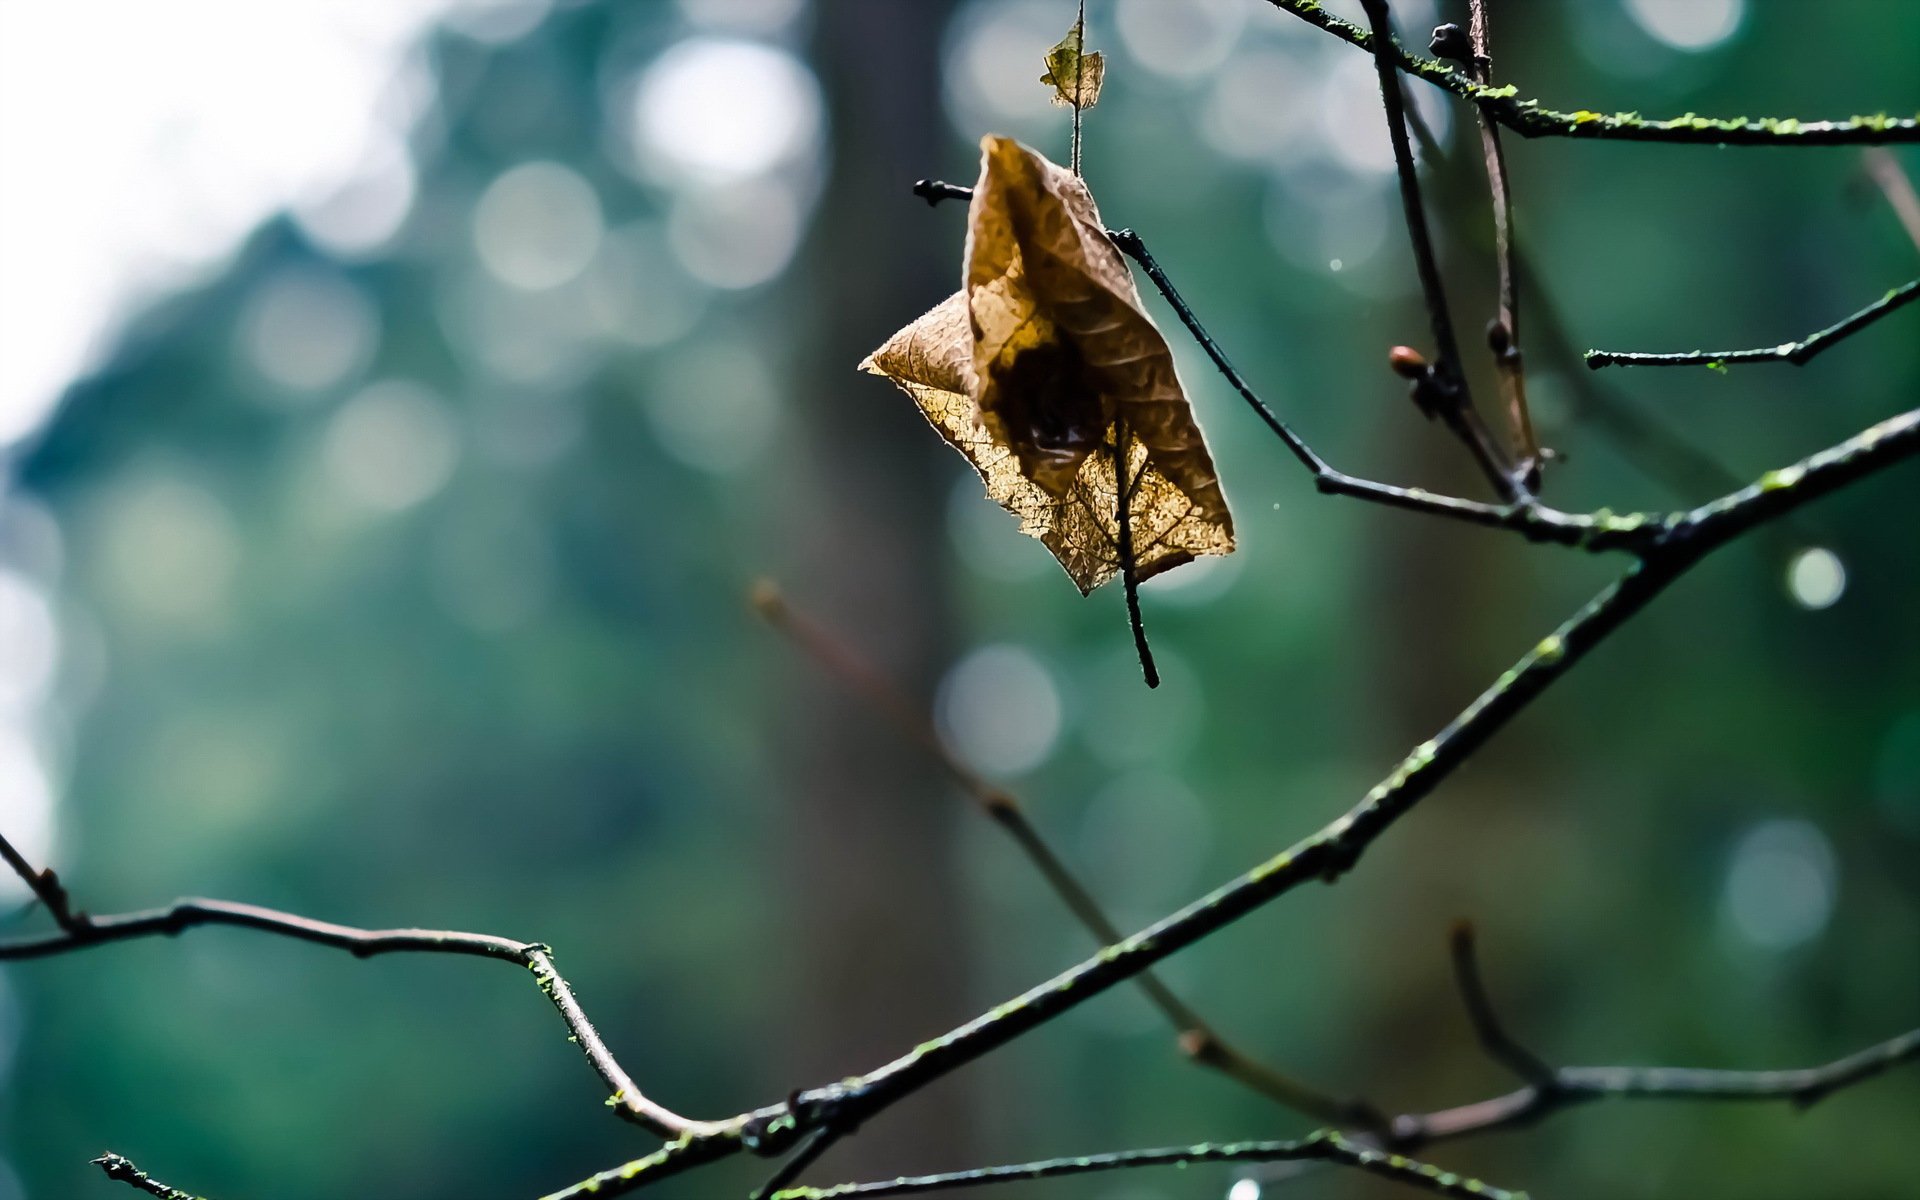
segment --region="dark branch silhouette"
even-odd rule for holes
[[[1453,1197],[1477,1197],[1483,1200],[1525,1200],[1525,1193],[1508,1191],[1393,1152],[1385,1152],[1325,1129],[1298,1140],[1203,1144],[1060,1158],[917,1177],[815,1188],[794,1188],[778,1194],[775,1200],[839,1200],[843,1197],[883,1197],[1157,1166],[1187,1166],[1205,1163],[1258,1163],[1320,1161],[1354,1168],[1435,1194]]]
[[[125,1183],[137,1190],[165,1200],[200,1200],[196,1196],[183,1190],[166,1185],[140,1170],[129,1160],[118,1154],[108,1153],[92,1161],[110,1180]]]
[[[1666,353],[1627,352],[1594,350],[1586,352],[1585,363],[1592,370],[1612,365],[1631,366],[1698,366],[1719,367],[1755,363],[1785,363],[1801,365],[1920,297],[1920,278],[1888,292],[1880,299],[1835,324],[1799,340],[1772,347],[1738,350],[1694,351]]]

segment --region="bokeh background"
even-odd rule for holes
[[[715,1117],[869,1067],[1083,957],[1091,946],[1011,848],[919,754],[750,614],[744,595],[761,575],[926,703],[965,760],[1010,788],[1131,929],[1339,813],[1606,577],[1615,564],[1319,495],[1183,337],[1171,337],[1238,514],[1240,552],[1156,580],[1142,597],[1166,685],[1141,687],[1117,591],[1084,600],[860,355],[955,286],[964,213],[911,198],[916,177],[971,179],[978,136],[1007,131],[1064,158],[1068,124],[1036,80],[1070,0],[0,0],[0,823],[99,912],[213,894],[371,926],[421,923],[548,940],[632,1073],[670,1106]],[[1294,895],[1167,964],[1165,975],[1235,1043],[1315,1083],[1402,1110],[1456,1104],[1510,1085],[1475,1049],[1444,966],[1448,920],[1476,919],[1492,985],[1520,1036],[1552,1060],[1758,1067],[1816,1063],[1920,1023],[1920,562],[1914,555],[1920,469],[1897,469],[1718,555],[1494,742],[1339,884]],[[211,1197],[532,1196],[639,1152],[528,979],[483,961],[350,957],[232,930],[12,966],[0,974],[0,1198],[116,1195],[85,1161],[108,1147]],[[1913,404],[1920,343],[1903,313],[1807,366],[1587,375],[1577,349],[1771,345],[1827,324],[1920,272],[1920,257],[1851,150],[1703,149],[1509,141],[1522,238],[1545,288],[1526,297],[1527,344],[1555,502],[1623,509],[1691,504]],[[1086,172],[1110,222],[1137,227],[1245,372],[1337,465],[1376,477],[1475,492],[1471,471],[1383,367],[1388,345],[1426,342],[1368,60],[1258,0],[1092,0],[1089,38],[1110,56],[1106,97],[1087,120]],[[1498,74],[1561,108],[1808,116],[1920,109],[1920,8],[1893,0],[1569,0],[1494,6]],[[1184,1063],[1137,994],[1117,990],[876,1120],[814,1172],[822,1180],[1186,1140],[1295,1134],[1310,1124]],[[1796,1114],[1780,1106],[1602,1105],[1436,1156],[1537,1195],[1892,1195],[1910,1192],[1920,1079],[1909,1071]],[[1462,325],[1490,310],[1489,223],[1469,111],[1411,84],[1449,156],[1430,176]],[[1323,1170],[1280,1180],[1217,1168],[1023,1185],[1018,1194],[1129,1199],[1387,1194],[1380,1183]],[[736,1194],[766,1168],[737,1162],[661,1189],[673,1197]],[[1400,0],[1410,41],[1463,5]]]

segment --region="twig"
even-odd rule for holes
[[[608,1102],[620,1117],[664,1136],[714,1133],[720,1125],[686,1119],[646,1097],[612,1055],[587,1017],[567,981],[557,973],[549,947],[491,935],[424,929],[368,930],[325,922],[254,905],[189,897],[164,908],[97,917],[54,933],[0,942],[0,961],[39,958],[142,937],[175,935],[192,928],[221,925],[248,928],[342,950],[362,959],[390,953],[435,953],[501,959],[528,968],[592,1066],[613,1094]],[[9,865],[26,877],[33,868],[9,860]]]
[[[1489,1055],[1528,1081],[1521,1089],[1488,1099],[1423,1114],[1406,1114],[1393,1118],[1387,1145],[1409,1151],[1436,1142],[1531,1124],[1564,1109],[1602,1099],[1719,1100],[1784,1101],[1805,1109],[1836,1092],[1907,1063],[1920,1061],[1920,1028],[1825,1064],[1806,1069],[1748,1071],[1658,1067],[1551,1067],[1515,1042],[1500,1025],[1477,975],[1470,930],[1455,934],[1453,953],[1461,990],[1480,1042]]]
[[[1076,54],[1075,83],[1072,106],[1073,111],[1070,153],[1070,168],[1076,176],[1081,174],[1083,108],[1082,101],[1085,85],[1085,0],[1079,0],[1074,30],[1079,47]]]
[[[842,1136],[842,1131],[824,1125],[815,1129],[803,1139],[798,1149],[759,1187],[752,1194],[749,1200],[768,1200],[773,1196],[792,1193],[782,1191]]]
[[[1007,832],[1064,905],[1102,947],[1120,941],[1124,935],[1036,827],[1017,796],[986,781],[954,752],[927,716],[878,670],[816,621],[793,607],[774,584],[763,579],[752,587],[751,606],[773,628],[791,640],[833,676],[867,702],[909,740],[922,747],[991,820]],[[1230,1044],[1154,973],[1146,970],[1134,982],[1175,1031],[1185,1056],[1287,1107],[1327,1123],[1351,1129],[1384,1130],[1385,1116],[1367,1101],[1330,1096],[1250,1058]]]
[[[1645,1099],[1687,1101],[1780,1101],[1802,1108],[1895,1067],[1920,1060],[1920,1028],[1824,1065],[1800,1070],[1746,1071],[1677,1068],[1565,1067],[1553,1071],[1550,1079],[1486,1100],[1424,1114],[1409,1114],[1394,1118],[1389,1144],[1409,1151],[1439,1141],[1529,1125],[1570,1107],[1605,1099]]]
[[[1497,311],[1487,330],[1488,345],[1493,355],[1518,460],[1515,468],[1531,487],[1537,487],[1542,454],[1531,420],[1521,346],[1518,275],[1514,260],[1513,213],[1509,177],[1497,122],[1478,104],[1475,109],[1493,214],[1498,285]],[[1434,30],[1431,49],[1439,56],[1462,59],[1475,80],[1484,86],[1491,82],[1490,34],[1485,0],[1471,0],[1471,32],[1463,39],[1457,25],[1442,25]],[[1430,135],[1422,140],[1431,145]]]
[[[1546,108],[1533,99],[1520,99],[1512,85],[1497,88],[1484,85],[1439,61],[1411,54],[1390,40],[1386,51],[1398,69],[1479,105],[1501,124],[1524,138],[1549,137],[1725,146],[1854,145],[1920,142],[1920,118],[1897,118],[1882,114],[1860,115],[1844,120],[1803,121],[1793,118],[1706,118],[1691,113],[1671,119],[1648,119],[1635,112],[1605,114],[1587,110],[1567,112]],[[1266,0],[1271,5],[1360,48],[1373,51],[1373,36],[1368,30],[1332,15],[1314,0]]]
[[[1131,466],[1131,442],[1124,417],[1115,422],[1112,456],[1115,474],[1117,550],[1129,623],[1146,686],[1153,689],[1159,687],[1160,679],[1147,638],[1139,604],[1137,563],[1132,532],[1132,500],[1140,476],[1133,473]],[[1144,462],[1140,474],[1144,476]]]
[[[1469,389],[1428,224],[1405,119],[1405,103],[1396,66],[1389,53],[1375,53],[1375,65],[1394,154],[1405,221],[1439,359],[1414,385],[1414,399],[1428,417],[1438,417],[1467,448],[1502,499],[1510,502],[1530,499],[1529,493],[1475,409]],[[1362,0],[1374,30],[1376,47],[1391,48],[1390,18],[1386,0]]]
[[[1357,1168],[1434,1194],[1490,1200],[1525,1200],[1525,1192],[1512,1192],[1394,1153],[1373,1149],[1332,1131],[1321,1131],[1299,1140],[1201,1144],[1052,1159],[923,1176],[819,1188],[796,1188],[778,1194],[773,1200],[840,1200],[844,1197],[875,1198],[1126,1169],[1228,1162],[1322,1161]]]
[[[1743,1071],[1656,1067],[1552,1067],[1509,1035],[1499,1020],[1479,974],[1471,923],[1456,922],[1450,936],[1450,952],[1460,993],[1479,1042],[1489,1056],[1522,1078],[1527,1085],[1511,1093],[1424,1114],[1404,1114],[1393,1118],[1385,1145],[1408,1152],[1434,1142],[1535,1123],[1558,1111],[1601,1099],[1732,1100],[1781,1100],[1801,1109],[1904,1063],[1920,1061],[1920,1028],[1820,1066],[1797,1070]]]
[[[1450,949],[1457,985],[1477,1037],[1487,1054],[1527,1082],[1538,1085],[1552,1077],[1553,1069],[1508,1035],[1496,1015],[1481,979],[1476,958],[1474,929],[1470,922],[1460,921],[1453,926],[1450,938]]]
[[[53,869],[36,869],[4,836],[0,836],[0,860],[24,882],[38,901],[43,904],[58,927],[68,933],[82,933],[90,922],[87,914],[72,910],[69,896]]]
[[[1890,151],[1878,146],[1864,151],[1864,165],[1869,176],[1882,191],[1915,248],[1920,250],[1920,198],[1910,180]]]
[[[134,1163],[119,1154],[108,1152],[91,1162],[99,1167],[109,1179],[127,1184],[137,1190],[165,1200],[200,1200],[189,1192],[162,1183],[136,1167]]]
[[[1844,319],[1801,340],[1772,347],[1754,349],[1663,353],[1624,352],[1593,350],[1586,352],[1585,363],[1592,370],[1612,365],[1635,366],[1699,366],[1718,367],[1754,363],[1779,362],[1802,365],[1820,353],[1859,332],[1882,318],[1920,298],[1920,278],[1888,292],[1880,299]]]

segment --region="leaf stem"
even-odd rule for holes
[[[1131,462],[1131,438],[1125,419],[1116,417],[1112,454],[1115,472],[1117,549],[1130,627],[1146,685],[1150,688],[1158,688],[1160,678],[1146,635],[1138,598],[1138,573],[1131,524],[1132,499],[1140,477],[1133,473]]]
[[[1070,168],[1076,176],[1081,175],[1082,151],[1082,125],[1086,51],[1084,31],[1085,13],[1085,0],[1079,0],[1075,25],[1075,36],[1079,49],[1075,59],[1075,82],[1072,107],[1073,111],[1070,152]]]

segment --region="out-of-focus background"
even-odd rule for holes
[[[760,575],[924,700],[966,761],[1010,788],[1131,929],[1336,815],[1605,578],[1616,564],[1321,496],[1182,336],[1170,337],[1237,512],[1240,552],[1155,580],[1142,597],[1166,685],[1141,687],[1117,589],[1084,601],[890,386],[852,370],[860,355],[956,285],[964,212],[912,199],[916,177],[972,178],[979,135],[1009,131],[1064,159],[1068,122],[1036,80],[1071,0],[0,0],[0,828],[99,912],[213,894],[370,926],[437,925],[549,940],[611,1043],[649,1092],[685,1112],[717,1117],[878,1063],[1081,958],[1091,946],[1013,850],[917,752],[751,616],[743,597]],[[1920,575],[1911,466],[1836,497],[1712,560],[1499,738],[1339,884],[1292,896],[1168,964],[1164,974],[1235,1043],[1315,1083],[1401,1110],[1460,1103],[1510,1086],[1475,1048],[1444,968],[1448,919],[1476,919],[1492,985],[1520,1036],[1553,1060],[1757,1067],[1816,1063],[1920,1023]],[[483,961],[349,956],[229,929],[12,966],[0,974],[0,1198],[113,1195],[85,1161],[108,1147],[212,1197],[531,1196],[639,1152],[528,979]],[[1703,149],[1509,140],[1521,234],[1540,278],[1522,318],[1555,502],[1623,509],[1691,504],[1914,404],[1919,317],[1902,313],[1809,365],[1586,375],[1573,351],[1771,345],[1827,324],[1920,272],[1920,258],[1852,150]],[[1109,221],[1137,227],[1246,374],[1338,466],[1477,495],[1459,450],[1415,415],[1382,359],[1391,343],[1426,344],[1369,61],[1260,0],[1092,0],[1088,37],[1109,55],[1106,96],[1086,122],[1086,173]],[[1493,5],[1498,76],[1560,108],[1821,117],[1920,109],[1920,8],[1885,0],[1567,0]],[[1138,994],[1117,990],[878,1119],[814,1172],[821,1180],[1205,1138],[1288,1135],[1310,1125],[1184,1063]],[[1437,1156],[1538,1195],[1893,1195],[1909,1189],[1920,1081],[1909,1071],[1796,1114],[1781,1106],[1599,1106]],[[1450,158],[1431,181],[1462,325],[1490,312],[1489,222],[1470,111],[1410,84]],[[1323,1170],[1282,1181],[1216,1168],[1025,1185],[1020,1194],[1121,1199],[1381,1194],[1383,1184]],[[736,1162],[661,1192],[723,1196],[766,1168]],[[1399,0],[1409,41],[1466,6]]]

